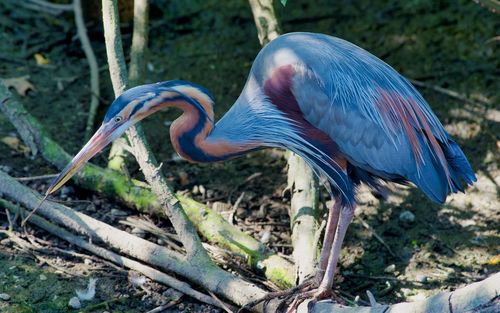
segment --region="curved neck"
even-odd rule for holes
[[[212,103],[201,103],[207,114],[197,107],[183,100],[179,100],[169,105],[183,110],[183,114],[173,122],[170,128],[170,135],[173,146],[179,155],[188,160],[194,162],[214,162],[229,159],[243,154],[251,150],[256,149],[254,145],[232,142],[229,133],[222,131],[218,131],[216,135],[214,134],[213,115]]]

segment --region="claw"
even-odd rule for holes
[[[260,303],[264,302],[268,302],[273,299],[278,298],[283,299],[285,302],[293,296],[297,294],[301,294],[307,292],[315,284],[315,279],[311,279],[304,282],[292,288],[283,291],[271,292],[267,294],[263,297],[259,299],[250,302],[246,304],[238,310],[238,313],[242,312],[247,309],[250,309]]]

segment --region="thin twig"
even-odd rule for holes
[[[370,306],[373,307],[379,306],[379,305],[376,300],[374,296],[371,292],[370,290],[366,290],[366,293],[370,303]]]
[[[9,227],[8,225],[8,230],[11,231],[13,230],[13,227],[14,223],[12,219],[11,218],[9,211],[6,209],[5,208],[5,212],[7,216]]]
[[[29,2],[45,7],[55,10],[65,11],[69,11],[73,10],[73,8],[72,4],[64,4],[52,3],[48,1],[40,0],[29,0]]]
[[[99,86],[99,73],[97,61],[87,34],[87,30],[85,24],[81,7],[81,0],[73,0],[73,7],[77,32],[79,38],[89,66],[90,74],[91,100],[86,125],[84,140],[87,141],[90,137],[93,130],[95,118],[99,104],[100,93]]]
[[[219,303],[215,301],[210,297],[191,288],[187,283],[180,281],[175,278],[148,266],[128,258],[124,257],[106,249],[95,245],[80,237],[74,235],[62,228],[53,224],[45,219],[35,215],[29,221],[29,222],[79,247],[89,251],[98,256],[122,266],[126,267],[141,273],[151,279],[164,284],[173,288],[202,302],[210,304],[215,306],[220,307]],[[15,212],[19,210],[16,206],[7,201],[0,199],[0,203],[10,211]],[[82,218],[84,214],[77,212],[73,212]],[[109,229],[113,228],[107,224]],[[52,210],[58,210],[54,208]]]
[[[226,303],[225,303],[218,298],[215,294],[208,290],[208,292],[212,297],[213,299],[219,303],[221,308],[223,309],[228,313],[233,313],[237,311],[237,308]]]
[[[40,201],[37,207],[36,207],[28,214],[26,218],[23,219],[21,223],[21,227],[24,227],[26,223],[32,216],[32,215],[36,213],[36,212],[42,205],[47,198],[48,196],[48,194],[46,194]]]
[[[241,194],[233,205],[228,218],[230,223],[233,225],[234,225],[235,221],[235,214],[239,206],[245,195],[245,192],[242,192]]]
[[[410,82],[416,86],[430,89],[436,92],[443,94],[447,96],[467,103],[473,105],[477,106],[486,105],[490,105],[491,103],[490,101],[480,100],[482,99],[473,100],[469,98],[465,95],[459,93],[455,91],[444,88],[434,85],[428,84],[424,82],[418,81],[413,79],[409,79]]]
[[[16,177],[15,179],[19,181],[26,181],[41,180],[50,179],[54,178],[58,176],[58,174],[48,174],[44,175],[33,176],[21,177]]]
[[[156,307],[156,308],[146,312],[147,313],[159,313],[164,311],[165,310],[178,304],[181,302],[181,299],[177,299],[179,300],[175,300],[171,301],[168,303],[167,304]]]
[[[384,241],[382,237],[378,235],[376,231],[366,222],[358,215],[356,215],[355,218],[360,222],[363,227],[370,231],[373,236],[382,244],[393,257],[397,257],[401,259],[401,257],[396,255],[392,250],[388,244]]]

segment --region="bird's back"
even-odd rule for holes
[[[476,179],[468,162],[458,145],[452,140],[426,102],[414,87],[390,66],[375,56],[353,44],[341,39],[321,34],[305,33],[291,33],[279,37],[267,45],[256,57],[246,86],[242,94],[251,100],[260,92],[271,100],[271,105],[276,105],[293,119],[299,114],[311,125],[330,137],[332,143],[352,166],[377,177],[400,182],[408,180],[416,184],[433,200],[443,202],[449,192],[461,191],[460,178],[471,184]],[[262,105],[255,101],[246,101],[245,105]],[[291,97],[286,96],[283,88],[289,88]],[[269,93],[274,93],[275,100]]]

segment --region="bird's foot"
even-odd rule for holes
[[[308,299],[311,299],[310,303],[313,305],[318,301],[327,298],[332,294],[330,290],[323,290],[319,288],[318,288],[311,290],[297,294],[293,300],[288,307],[286,312],[289,313],[294,313],[296,312],[299,305],[303,302]]]
[[[343,300],[339,297],[333,293],[331,289],[325,288],[320,285],[319,287],[297,294],[296,293],[294,300],[290,304],[287,309],[286,313],[293,313],[297,312],[297,310],[300,304],[309,299],[311,299],[308,304],[308,311],[310,311],[316,302],[329,298],[334,301],[341,304],[345,304]]]
[[[270,301],[277,298],[282,300],[284,304],[288,303],[290,299],[296,299],[300,295],[308,292],[313,289],[317,288],[319,281],[316,276],[296,286],[286,290],[267,293],[264,297],[248,303],[243,306],[238,312],[242,312],[247,309],[250,309],[255,306],[259,304],[264,302],[264,305]]]

